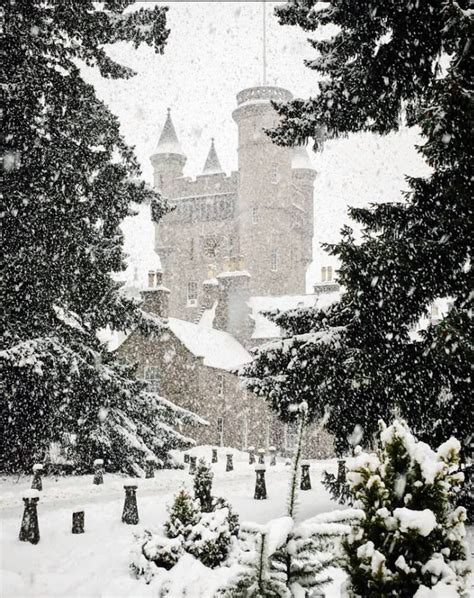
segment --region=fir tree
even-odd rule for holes
[[[364,430],[363,444],[370,445],[380,418],[389,420],[395,411],[402,413],[419,437],[437,443],[455,434],[464,446],[472,428],[472,410],[466,410],[471,391],[470,368],[472,349],[470,243],[473,220],[472,206],[473,116],[472,44],[473,16],[466,1],[440,0],[420,3],[338,1],[316,7],[314,0],[293,0],[276,9],[282,23],[313,31],[327,25],[337,33],[311,41],[319,56],[307,64],[322,77],[317,97],[276,105],[282,124],[269,135],[279,144],[300,144],[313,137],[317,144],[323,127],[330,138],[365,130],[381,135],[398,129],[402,119],[419,127],[426,141],[418,148],[432,170],[428,178],[410,178],[406,201],[350,210],[351,218],[363,228],[362,242],[357,242],[350,228],[344,228],[341,243],[326,248],[340,260],[339,280],[345,291],[340,301],[326,309],[308,308],[269,316],[284,331],[285,338],[258,348],[255,361],[244,369],[250,389],[266,397],[283,420],[293,420],[292,406],[306,400],[310,419],[326,416],[328,429],[335,434],[338,455],[346,452],[355,423]],[[452,308],[441,322],[412,338],[414,329],[436,298],[451,298]]]
[[[194,525],[198,524],[200,517],[200,511],[197,503],[183,487],[175,497],[174,501],[169,509],[169,517],[164,526],[167,537],[172,538],[182,537],[183,539],[187,539]]]
[[[425,444],[416,440],[405,424],[396,421],[390,428],[381,425],[381,447],[376,455],[359,452],[349,463],[348,479],[359,505],[366,514],[344,544],[346,556],[344,567],[349,575],[349,595],[354,596],[376,597],[383,596],[424,596],[423,592],[431,589],[439,595],[464,595],[469,568],[466,558],[468,553],[464,525],[466,514],[462,506],[453,511],[449,505],[450,494],[460,481],[459,473],[453,473],[459,458],[460,443],[452,438],[434,452]]]
[[[32,0],[5,3],[4,12],[5,55],[3,73],[4,105],[4,155],[3,253],[4,291],[2,306],[4,349],[1,355],[5,382],[0,406],[2,470],[28,470],[36,460],[43,460],[51,443],[68,437],[79,469],[90,469],[94,458],[104,458],[108,469],[134,472],[150,452],[166,461],[169,449],[187,447],[191,442],[172,429],[177,422],[194,418],[146,389],[135,377],[133,368],[118,362],[97,337],[97,332],[106,328],[123,332],[137,327],[148,334],[152,328],[136,302],[123,296],[111,273],[125,270],[120,223],[132,213],[133,203],[150,202],[156,219],[168,209],[164,200],[136,178],[141,173],[135,157],[120,135],[118,120],[96,96],[94,88],[83,80],[78,64],[97,67],[104,78],[129,78],[134,72],[110,59],[103,46],[117,42],[149,45],[162,54],[169,32],[166,27],[166,7],[151,7],[125,12],[131,1],[118,1],[69,3]]]
[[[210,468],[204,459],[200,459],[194,476],[194,493],[195,499],[199,500],[201,510],[204,512],[208,512],[212,511],[212,486],[213,474]]]

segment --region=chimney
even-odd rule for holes
[[[143,299],[143,309],[153,314],[164,318],[168,318],[169,297],[170,291],[166,287],[162,286],[162,271],[160,270],[148,271],[148,288],[144,289],[141,294]]]
[[[222,273],[217,276],[218,286],[218,303],[216,309],[214,324],[215,328],[230,333],[238,339],[243,342],[250,339],[253,327],[250,317],[250,310],[248,303],[250,296],[249,284],[251,276],[247,270],[235,268],[243,265],[242,261],[232,258],[229,263],[230,269]]]

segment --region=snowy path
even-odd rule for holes
[[[92,486],[92,476],[69,478],[46,478],[38,509],[41,538],[40,544],[35,546],[17,541],[22,512],[21,492],[30,486],[30,478],[8,478],[0,481],[1,496],[0,513],[2,522],[0,536],[2,577],[1,596],[14,598],[147,598],[153,596],[153,587],[131,578],[128,571],[130,550],[134,533],[147,528],[152,529],[166,518],[166,506],[182,484],[191,489],[192,479],[185,470],[158,471],[154,480],[140,480],[137,493],[140,522],[139,526],[127,526],[120,523],[123,503],[123,478],[106,474],[104,486]],[[255,474],[242,453],[235,453],[235,471],[225,473],[224,451],[219,456],[220,462],[214,466],[214,494],[228,498],[243,520],[250,520],[263,523],[285,513],[289,469],[280,461],[276,467],[267,467],[267,485],[269,500],[256,502],[253,498]],[[301,493],[298,508],[298,518],[305,519],[318,513],[339,508],[330,498],[319,482],[323,469],[335,470],[335,461],[312,462],[313,490]],[[73,536],[70,530],[72,509],[83,508],[86,513],[86,534]],[[340,596],[335,586],[326,595],[334,597]]]

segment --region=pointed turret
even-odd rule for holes
[[[171,117],[170,108],[167,108],[167,117],[161,133],[155,154],[176,154],[184,157],[184,153],[179,142]]]
[[[183,176],[183,169],[186,162],[186,157],[179,142],[171,117],[170,108],[167,109],[167,117],[160,136],[156,150],[150,158],[154,169],[154,186],[159,190],[166,193],[167,186],[175,179]]]
[[[206,175],[215,174],[219,174],[223,173],[223,171],[218,158],[214,142],[214,137],[211,140],[211,145],[203,170],[203,174]]]

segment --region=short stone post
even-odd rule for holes
[[[226,472],[233,471],[234,467],[233,466],[233,454],[231,453],[227,453],[226,456]]]
[[[249,465],[251,465],[255,463],[255,447],[251,446],[252,447],[248,447],[249,459]]]
[[[270,460],[270,466],[276,466],[276,447],[272,446],[270,448],[269,446]]]
[[[259,449],[258,452],[258,463],[261,464],[265,464],[265,449]]]
[[[187,464],[190,462],[190,455],[188,453],[184,453],[184,463]]]
[[[255,464],[256,478],[256,483],[255,488],[254,499],[259,500],[267,499],[267,493],[265,479],[265,473],[266,469],[264,464]]]
[[[305,490],[311,490],[311,482],[309,470],[311,464],[307,461],[305,460],[301,462],[301,476],[300,489],[304,491]]]
[[[72,534],[80,534],[84,533],[85,511],[77,511],[72,513]]]
[[[41,464],[37,464],[33,465],[33,477],[31,487],[32,490],[35,490],[42,491],[42,478],[41,478],[43,470],[43,465]]]
[[[36,545],[39,542],[40,538],[37,509],[37,505],[39,501],[39,491],[35,489],[24,492],[23,501],[25,506],[19,535],[19,540],[25,542],[29,542]]]
[[[94,469],[94,473],[93,484],[96,485],[102,485],[104,481],[103,479],[103,475],[104,471],[103,466],[104,463],[103,459],[96,459],[93,464]]]
[[[156,458],[152,455],[150,455],[146,457],[145,466],[145,478],[149,479],[150,478],[154,478],[155,476]]]
[[[197,464],[197,457],[195,456],[190,456],[189,459],[189,473],[190,475],[194,475],[196,470]]]
[[[213,448],[212,451],[212,463],[217,463],[218,461],[218,450],[215,448]]]
[[[139,519],[136,495],[137,484],[132,481],[124,484],[125,494],[125,498],[123,511],[122,516],[122,522],[127,524],[134,525],[139,524]]]
[[[338,459],[338,467],[337,480],[339,484],[345,484],[346,482],[346,474],[345,459]]]

